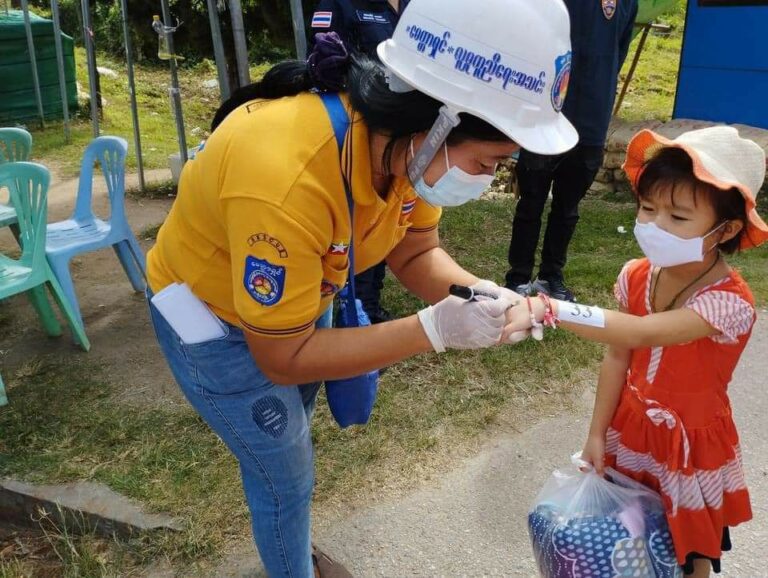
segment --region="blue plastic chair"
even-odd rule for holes
[[[11,162],[27,161],[30,155],[32,144],[32,137],[30,133],[23,129],[17,128],[0,128],[0,164]],[[17,221],[17,217],[16,212],[12,204],[5,204],[0,202],[0,227],[13,226],[14,234],[18,237],[18,228],[14,226]]]
[[[145,257],[126,219],[124,203],[125,193],[125,160],[127,152],[127,142],[121,138],[110,136],[102,136],[93,140],[86,149],[81,167],[75,210],[70,219],[48,225],[47,231],[46,254],[51,267],[59,280],[69,300],[74,306],[78,316],[82,319],[69,267],[70,259],[76,255],[109,247],[114,249],[135,291],[144,291],[146,275]],[[98,161],[107,185],[111,209],[110,218],[105,221],[96,217],[92,210],[92,185],[94,166]]]
[[[15,260],[0,253],[0,301],[23,292],[29,297],[47,333],[52,336],[62,335],[62,328],[45,293],[45,286],[49,288],[60,309],[66,318],[76,340],[85,351],[89,350],[90,344],[75,309],[69,301],[47,261],[45,252],[47,209],[47,195],[50,178],[49,172],[44,166],[26,162],[15,162],[0,165],[0,185],[9,189],[12,201],[17,210],[19,231],[19,242],[22,249],[21,256]],[[3,384],[0,378],[0,406],[7,402]]]

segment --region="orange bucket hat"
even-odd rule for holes
[[[629,143],[625,162],[623,166],[635,192],[642,172],[649,162],[664,148],[677,148],[685,151],[692,159],[694,177],[721,190],[735,188],[740,191],[745,201],[747,218],[746,231],[741,239],[740,248],[745,249],[756,247],[768,240],[768,226],[756,211],[756,197],[765,180],[766,170],[766,156],[762,148],[753,141],[740,137],[737,129],[727,126],[716,126],[687,132],[671,140],[649,130],[643,130],[637,133]]]

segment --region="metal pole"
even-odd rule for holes
[[[89,0],[81,0],[82,15],[83,23],[83,37],[86,50],[89,81],[91,117],[94,138],[98,137],[100,133],[99,125],[98,102],[98,92],[96,80],[97,73],[95,59],[95,55],[91,25]]]
[[[647,23],[639,25],[643,28],[639,43],[626,78],[622,86],[621,91],[614,108],[613,115],[616,116],[620,109],[629,86],[632,79],[647,38],[652,25],[651,23]]]
[[[66,76],[61,38],[60,19],[58,0],[51,0],[52,17],[53,21],[58,72],[59,85],[61,94],[65,139],[66,143],[71,143],[69,111],[66,84]]]
[[[127,69],[131,107],[132,119],[140,190],[144,192],[145,186],[140,131],[133,64],[132,53],[132,46],[127,19],[127,0],[121,0],[121,13]]]
[[[240,87],[250,84],[250,78],[247,49],[242,12],[240,0],[229,0],[229,5],[231,17],[239,81]]]
[[[223,43],[217,5],[217,0],[207,0],[209,18],[211,29],[212,38],[220,92],[220,98],[222,102],[229,99],[231,93],[229,83],[227,71],[227,63]]]
[[[307,55],[307,43],[304,19],[302,3],[302,0],[291,0],[291,8],[295,41],[297,55],[297,59],[304,60]]]
[[[45,128],[45,123],[43,105],[36,59],[35,49],[29,14],[28,0],[21,0],[21,4],[22,8],[27,40],[28,49],[29,53],[36,99],[41,128]]]
[[[180,158],[183,166],[188,159],[187,152],[186,138],[184,125],[182,108],[175,55],[172,27],[170,26],[171,18],[168,0],[161,0],[161,5],[168,46],[168,50],[171,56],[169,60],[171,73],[171,82],[172,86],[170,92],[175,120],[180,151]]]

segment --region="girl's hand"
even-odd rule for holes
[[[506,323],[502,337],[501,343],[514,344],[521,342],[528,338],[531,334],[531,325],[529,316],[527,313],[527,307],[524,299],[506,311]]]
[[[604,476],[605,435],[598,435],[590,434],[581,453],[581,459],[591,464],[599,475]]]
[[[498,298],[507,298],[513,304],[517,306],[525,305],[525,298],[509,289],[499,286],[492,281],[482,279],[470,287],[471,289],[493,295]],[[531,333],[529,329],[519,331],[514,331],[504,335],[500,343],[516,344],[523,341],[529,337]],[[508,309],[509,312],[516,307]],[[509,320],[509,314],[506,319]]]
[[[529,302],[535,318],[539,323],[543,320],[545,312],[544,302],[540,298],[534,297],[529,297],[521,300],[513,307],[507,311],[506,317],[507,321],[502,338],[502,343],[517,343],[532,333],[533,338],[540,341],[543,337],[543,327],[539,326],[532,329],[531,316],[528,306]]]

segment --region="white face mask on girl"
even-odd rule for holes
[[[439,178],[437,182],[431,187],[421,178],[414,185],[415,192],[429,204],[435,206],[459,206],[471,200],[478,199],[485,190],[489,188],[495,177],[487,174],[471,175],[456,166],[451,167],[448,159],[447,146],[444,142],[444,153],[447,172]],[[410,144],[410,152],[413,157],[413,140]]]
[[[659,267],[671,267],[684,264],[704,261],[704,239],[724,226],[725,221],[703,236],[686,239],[678,237],[660,228],[654,223],[641,223],[636,221],[634,232],[636,238],[643,252],[653,265]],[[707,253],[716,247],[716,245],[706,251]]]

